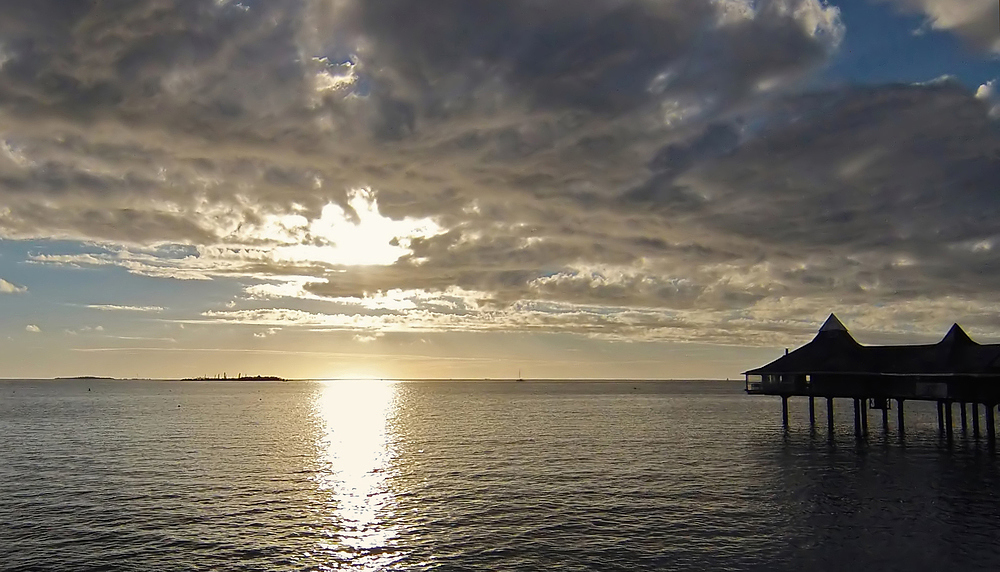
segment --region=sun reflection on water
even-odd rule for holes
[[[324,534],[329,538],[319,547],[323,553],[333,556],[339,563],[330,563],[335,568],[347,565],[354,570],[382,570],[397,559],[392,545],[398,531],[386,520],[395,506],[395,497],[388,485],[396,450],[387,430],[397,405],[395,383],[372,380],[325,381],[314,402],[315,413],[324,427],[318,444],[320,468],[317,479],[320,489],[330,493],[332,514],[326,515],[330,525]]]

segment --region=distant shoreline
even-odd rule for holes
[[[230,378],[225,376],[219,377],[207,377],[203,376],[190,378],[183,378],[178,381],[288,381],[287,379],[276,376],[264,376],[260,375],[250,376],[241,376]]]
[[[0,377],[0,382],[5,381],[156,381],[160,382],[223,381],[229,382],[238,381],[318,382],[368,381],[377,382],[432,382],[437,383],[460,382],[541,383],[653,383],[678,382],[745,383],[743,378],[716,379],[706,378],[693,379],[677,378],[527,378],[523,379],[511,378],[284,378],[276,376],[254,376],[238,378],[204,377],[180,378],[160,378],[142,377],[120,378],[105,376],[61,376],[44,378],[18,378]]]

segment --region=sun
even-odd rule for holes
[[[274,235],[274,239],[283,238],[287,243],[274,249],[272,255],[277,262],[317,262],[340,266],[381,266],[390,265],[411,252],[409,245],[414,238],[429,238],[445,231],[430,218],[405,218],[398,220],[381,215],[374,192],[369,189],[354,189],[348,195],[347,208],[332,202],[323,207],[320,217],[311,221],[300,215],[286,215],[273,225],[283,233]]]

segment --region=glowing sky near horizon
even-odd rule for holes
[[[508,0],[484,3],[461,0],[145,0],[86,2],[10,0],[0,4],[0,357],[4,377],[43,377],[81,374],[164,377],[244,373],[308,377],[532,377],[730,378],[808,340],[832,311],[864,342],[935,341],[957,320],[981,341],[1000,339],[1000,7],[992,0]]]

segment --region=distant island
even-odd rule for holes
[[[115,378],[111,377],[86,375],[84,376],[56,377],[52,379],[56,380],[114,380]]]
[[[182,378],[181,381],[214,381],[218,380],[247,381],[287,381],[286,379],[276,376],[264,376],[260,375],[250,376],[245,376],[240,374],[236,377],[230,378],[225,374],[212,376],[202,376],[190,378]]]

